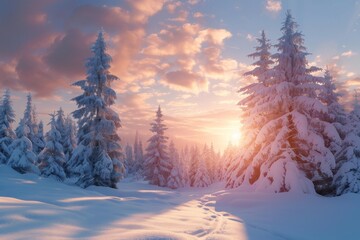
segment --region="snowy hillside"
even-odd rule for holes
[[[93,186],[85,190],[77,187],[70,186],[32,174],[21,175],[8,167],[0,165],[0,239],[7,239],[269,239],[359,239],[360,233],[358,226],[360,219],[360,196],[355,194],[347,194],[340,197],[329,198],[311,195],[296,195],[288,193],[272,194],[239,192],[239,190],[221,190],[222,186],[213,186],[209,188],[174,190],[149,185],[144,182],[120,182],[117,189],[113,189]]]

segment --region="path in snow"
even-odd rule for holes
[[[119,183],[119,190],[99,187],[91,187],[86,190],[76,187],[63,184],[50,179],[44,179],[32,174],[21,175],[6,167],[0,165],[0,239],[88,239],[208,239],[246,239],[246,232],[240,219],[228,213],[215,210],[215,201],[216,195],[210,194],[221,187],[216,187],[204,189],[184,189],[177,191],[149,185],[144,182]]]
[[[116,239],[161,240],[174,239],[240,240],[244,239],[257,240],[282,240],[286,239],[303,240],[316,240],[320,239],[335,240],[341,239],[358,240],[360,235],[358,224],[360,220],[360,194],[349,194],[339,197],[323,197],[316,195],[294,195],[289,193],[275,194],[242,192],[238,190],[221,190],[221,186],[213,186],[206,188],[172,190],[149,185],[144,182],[122,182],[118,184],[119,189],[114,189],[92,186],[85,190],[78,187],[65,185],[50,179],[44,179],[32,174],[21,175],[6,166],[0,165],[0,239]]]
[[[247,239],[243,223],[237,217],[225,212],[215,210],[215,201],[216,195],[204,193],[204,189],[190,189],[179,192],[175,192],[175,195],[171,199],[167,199],[167,203],[173,206],[156,214],[137,214],[128,218],[119,220],[108,229],[106,231],[107,236],[124,236],[124,239],[206,239],[239,239],[237,240]],[[101,237],[102,233],[94,238]]]

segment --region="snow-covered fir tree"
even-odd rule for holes
[[[15,121],[15,114],[13,109],[11,99],[10,92],[9,90],[5,90],[0,107],[0,163],[2,163],[6,164],[11,154],[11,151],[9,147],[12,143],[14,140],[16,136],[13,130],[12,125]]]
[[[64,136],[66,136],[62,139],[63,143],[62,142],[66,161],[68,161],[71,157],[74,150],[76,146],[76,126],[74,122],[70,116],[68,116],[65,120],[65,125]]]
[[[263,117],[263,121],[258,123],[261,127],[259,132],[244,149],[239,166],[233,173],[228,181],[228,186],[233,187],[240,184],[258,190],[263,190],[273,192],[281,192],[290,191],[310,193],[318,192],[325,194],[331,186],[335,159],[330,149],[326,147],[324,137],[334,142],[339,136],[333,125],[319,118],[323,113],[327,113],[327,107],[322,104],[317,97],[317,91],[321,90],[322,78],[313,76],[312,72],[319,70],[314,67],[308,68],[306,57],[307,53],[303,43],[303,35],[297,31],[297,25],[288,10],[282,29],[283,35],[276,46],[278,52],[272,56],[276,61],[274,68],[265,74],[271,73],[271,77],[266,77],[264,81],[265,91],[261,90],[247,91],[251,96],[262,96],[266,101],[259,101],[253,106],[247,104],[249,100],[241,101],[240,105],[254,109],[251,112]],[[249,118],[244,121],[257,121],[251,118],[255,114],[249,114]]]
[[[134,173],[134,162],[133,149],[131,145],[129,144],[127,144],[125,148],[125,165],[127,172],[127,174],[131,174]]]
[[[181,188],[186,186],[186,182],[184,174],[184,167],[180,158],[178,151],[175,147],[175,146],[172,140],[169,146],[169,157],[172,167],[170,175],[168,179],[167,186],[170,188],[174,189]]]
[[[198,167],[195,176],[193,186],[196,187],[207,187],[211,184],[211,180],[207,168],[205,158],[204,160],[205,152],[209,150],[205,148],[204,147],[203,153],[200,157],[199,155]]]
[[[241,154],[238,149],[239,147],[230,143],[229,143],[227,147],[224,151],[222,156],[221,157],[221,161],[222,165],[221,168],[222,176],[221,180],[224,180],[231,179],[232,176],[231,175],[233,174],[231,166],[235,163],[233,162],[237,163],[237,160],[242,159],[240,158]]]
[[[61,143],[61,135],[57,128],[57,124],[55,118],[55,114],[51,114],[50,129],[46,134],[46,145],[44,149],[40,153],[38,157],[39,164],[39,168],[42,176],[49,177],[53,177],[59,181],[63,181],[66,177],[64,170],[65,156],[63,151],[63,147]]]
[[[267,87],[267,81],[271,75],[269,72],[274,61],[272,60],[270,51],[271,45],[269,40],[267,39],[264,31],[262,31],[260,38],[256,38],[259,44],[255,49],[256,51],[248,56],[257,60],[253,63],[254,69],[244,74],[246,76],[253,76],[257,81],[240,89],[239,92],[247,96],[238,103],[242,111],[241,115],[242,121],[242,132],[247,137],[243,139],[242,146],[244,149],[242,158],[234,159],[230,162],[224,164],[231,163],[226,166],[226,179],[228,187],[237,187],[242,183],[243,179],[239,177],[246,167],[242,162],[245,160],[250,161],[258,151],[257,146],[253,144],[264,122],[268,122],[271,116],[268,112],[266,105],[270,99],[270,96],[274,95],[274,92],[270,92],[270,88]]]
[[[44,147],[45,146],[45,142],[44,129],[43,121],[40,121],[39,125],[38,123],[37,133],[36,135],[40,142],[44,143]]]
[[[326,68],[324,76],[324,85],[323,90],[319,94],[319,98],[328,108],[328,113],[323,117],[328,121],[334,125],[338,132],[340,137],[343,139],[345,136],[345,127],[347,115],[343,106],[339,102],[339,98],[341,94],[337,92],[335,82],[329,70]],[[332,141],[330,148],[335,155],[340,149],[341,141],[336,142]]]
[[[56,114],[56,121],[55,119],[56,129],[59,131],[61,135],[61,144],[63,145],[67,138],[65,128],[66,130],[65,121],[65,116],[64,112],[61,107],[60,107]]]
[[[110,108],[115,103],[116,97],[116,93],[111,87],[111,83],[119,78],[109,73],[111,58],[107,53],[107,49],[103,34],[103,32],[99,32],[97,39],[92,48],[93,56],[88,59],[86,64],[87,72],[87,76],[85,80],[81,80],[73,84],[83,89],[83,93],[73,99],[79,108],[72,113],[74,117],[78,122],[78,145],[67,165],[67,170],[71,176],[76,176],[80,177],[77,183],[82,187],[86,187],[90,185],[98,185],[116,188],[116,183],[123,178],[125,171],[123,163],[124,159],[120,143],[120,138],[116,131],[121,127],[119,115]]]
[[[31,129],[31,133],[29,136],[29,138],[33,145],[33,150],[35,154],[39,154],[45,146],[45,142],[42,134],[39,135],[38,131],[39,131],[38,127],[39,127],[37,114],[35,104],[34,106],[33,104],[31,112],[32,110],[31,118],[32,118],[31,122],[32,126]]]
[[[198,147],[196,146],[194,146],[190,149],[189,154],[189,182],[191,187],[193,187],[195,183],[196,174],[199,166],[200,157],[200,153]]]
[[[171,164],[168,153],[167,148],[167,141],[168,137],[165,136],[165,130],[167,129],[163,121],[163,115],[159,106],[156,113],[156,117],[153,123],[151,123],[151,127],[150,131],[154,134],[148,141],[148,145],[146,149],[145,161],[144,165],[145,177],[149,182],[151,184],[161,186],[163,187],[167,185],[167,181],[169,176],[171,172]]]
[[[32,172],[38,174],[39,170],[36,165],[37,158],[35,154],[32,150],[32,144],[30,140],[26,137],[29,133],[29,129],[23,120],[21,120],[17,129],[17,137],[9,147],[11,150],[11,154],[7,164],[20,173]]]
[[[134,144],[134,161],[133,172],[141,175],[144,169],[144,158],[143,151],[142,142],[139,135],[137,131],[136,132]]]
[[[188,146],[187,145],[181,150],[180,155],[180,160],[182,167],[184,183],[185,183],[185,186],[190,186],[190,168],[191,154]]]
[[[347,122],[345,126],[345,137],[343,141],[342,148],[337,154],[337,162],[335,174],[333,183],[334,185],[336,195],[340,195],[348,192],[352,192],[356,193],[360,192],[360,105],[358,101],[358,97],[355,91],[354,102],[354,109],[348,116]]]
[[[32,106],[32,97],[30,93],[27,96],[27,100],[26,107],[25,109],[23,118],[21,120],[24,125],[26,125],[27,131],[25,131],[26,137],[30,138],[31,134],[33,131],[33,120],[32,113],[33,115]],[[24,126],[20,126],[20,122],[19,124],[16,130],[16,135],[19,137],[23,135],[24,133]]]

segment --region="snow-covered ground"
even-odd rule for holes
[[[50,179],[44,179],[32,174],[22,175],[5,166],[0,166],[0,239],[189,239],[229,239],[233,240],[250,239],[327,239],[360,239],[360,195],[348,194],[341,197],[329,198],[311,195],[248,193],[235,190],[222,190],[220,185],[207,188],[172,190],[149,185],[144,182],[123,182],[118,184],[119,190],[92,186],[85,190],[80,188],[63,184]]]

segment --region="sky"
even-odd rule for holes
[[[118,97],[114,109],[119,113],[122,123],[119,133],[124,144],[133,142],[136,130],[145,142],[150,135],[150,122],[154,119],[157,106],[161,106],[168,129],[166,134],[181,147],[186,145],[212,143],[216,149],[223,150],[230,142],[237,143],[240,135],[240,111],[237,104],[241,97],[236,91],[253,80],[242,76],[244,72],[251,70],[253,60],[246,56],[253,52],[259,32],[263,29],[273,45],[281,35],[280,29],[287,10],[291,10],[293,16],[305,38],[305,45],[309,53],[308,62],[322,68],[328,67],[338,82],[340,90],[345,93],[342,101],[350,102],[353,90],[360,86],[360,2],[353,0],[285,0],[182,0],[138,0],[134,1],[96,0],[35,0],[31,1],[13,0],[2,0],[0,4],[0,89],[8,88],[12,91],[14,107],[18,120],[23,114],[27,93],[32,93],[39,117],[47,124],[50,114],[61,106],[68,115],[77,107],[71,99],[81,93],[72,83],[85,77],[85,60],[91,55],[90,47],[100,29],[104,29],[109,53],[113,57],[111,72],[121,79],[113,85]]]

